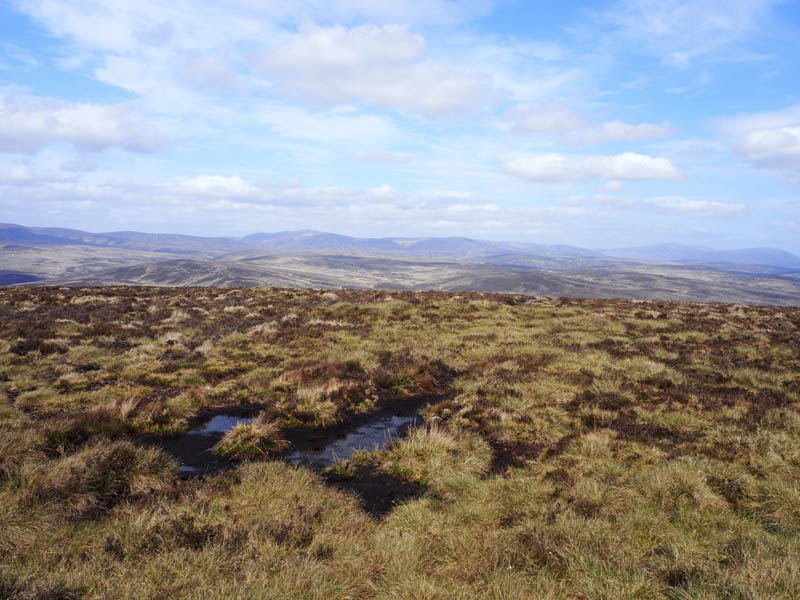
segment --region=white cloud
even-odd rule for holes
[[[527,104],[518,104],[507,111],[505,115],[505,121],[509,123],[513,131],[524,133],[546,133],[570,131],[577,129],[583,125],[583,117],[578,113],[558,104],[541,104],[537,105]]]
[[[717,141],[699,138],[669,140],[660,142],[650,147],[657,148],[659,152],[680,156],[696,160],[709,158],[720,152],[726,150],[725,145]]]
[[[426,40],[403,27],[366,25],[349,28],[340,26],[325,27],[305,26],[286,43],[263,57],[259,65],[268,73],[276,77],[286,91],[325,105],[363,103],[379,107],[405,110],[435,116],[457,114],[473,111],[486,103],[493,92],[492,79],[484,74],[455,70],[440,62],[423,58]]]
[[[36,151],[50,144],[61,142],[67,142],[81,149],[96,151],[116,146],[140,152],[151,152],[164,145],[165,141],[156,131],[149,126],[143,117],[124,104],[104,105],[85,103],[70,103],[58,100],[23,95],[6,95],[0,102],[0,151],[13,152],[27,152]]]
[[[507,162],[502,169],[507,173],[528,180],[549,182],[560,181],[577,181],[601,178],[623,180],[676,180],[681,178],[681,172],[667,159],[627,152],[619,155],[586,155],[572,156],[554,153],[525,155]]]
[[[616,27],[615,38],[622,37],[635,44],[638,51],[644,50],[659,55],[666,64],[682,67],[701,57],[724,51],[730,56],[729,46],[759,31],[769,17],[771,9],[783,0],[692,0],[621,0],[609,8],[603,15],[606,20]]]
[[[358,113],[342,113],[331,111],[307,111],[299,108],[277,104],[261,107],[250,114],[249,118],[261,124],[267,125],[286,138],[310,140],[324,144],[350,142],[368,143],[381,142],[401,137],[401,133],[390,119],[377,115]]]
[[[69,160],[61,163],[59,168],[63,171],[77,173],[85,173],[95,171],[98,169],[97,163],[82,159],[75,159],[73,160]]]
[[[107,228],[137,228],[142,223],[162,223],[180,219],[183,227],[208,231],[210,221],[221,231],[232,231],[240,234],[280,228],[313,228],[336,231],[357,231],[369,235],[396,235],[400,232],[417,235],[462,235],[467,232],[492,238],[500,230],[522,236],[533,229],[552,230],[587,215],[585,207],[565,206],[503,206],[483,196],[461,190],[437,189],[408,192],[384,185],[369,188],[284,185],[251,181],[237,175],[204,174],[191,178],[152,183],[126,182],[116,179],[104,182],[89,182],[69,180],[55,181],[32,174],[25,186],[14,186],[13,199],[7,203],[8,217],[30,210],[55,218],[63,225],[77,226],[91,215],[94,221],[102,220]],[[0,195],[15,185],[0,178]]]
[[[406,27],[365,25],[349,28],[342,26],[323,27],[314,25],[307,25],[288,41],[265,59],[269,67],[281,70],[294,70],[308,76],[314,76],[328,70],[347,73],[359,69],[367,69],[376,64],[385,65],[404,64],[419,58],[424,54],[426,46],[425,39],[420,35],[409,31]]]
[[[611,193],[617,192],[621,190],[624,186],[624,182],[620,181],[613,180],[605,183],[600,186],[599,185],[599,189],[604,192]]]
[[[34,173],[28,165],[19,165],[12,165],[0,170],[0,183],[4,184],[13,185],[26,184],[37,180]]]
[[[729,216],[742,213],[747,209],[743,203],[727,203],[672,196],[663,196],[643,200],[643,204],[663,211],[698,216]]]
[[[718,125],[723,133],[729,140],[735,153],[756,167],[786,172],[795,177],[800,166],[800,104],[781,110],[739,115],[718,121]]]
[[[245,181],[238,176],[201,175],[188,179],[165,185],[164,187],[171,191],[193,195],[214,196],[219,196],[233,198],[242,198],[258,196],[262,190],[258,187]]]
[[[794,169],[800,166],[800,126],[796,127],[784,127],[775,129],[750,131],[741,138],[735,149],[741,155],[758,166],[781,169]]]
[[[730,203],[679,196],[661,196],[646,198],[617,197],[609,194],[601,193],[588,198],[584,196],[572,196],[565,199],[562,205],[577,207],[591,207],[619,211],[650,211],[662,214],[667,214],[697,217],[724,217],[733,216],[745,212],[746,206],[741,203]]]
[[[613,121],[578,132],[573,133],[567,136],[567,140],[572,143],[585,144],[594,144],[615,141],[641,141],[651,139],[668,137],[674,134],[673,128],[667,124],[658,125],[649,123],[636,124],[630,124],[618,121]]]
[[[245,89],[245,84],[233,70],[225,56],[217,53],[210,53],[189,59],[186,63],[183,73],[184,77],[190,84],[200,86],[212,90],[239,91]]]

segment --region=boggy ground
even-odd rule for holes
[[[800,598],[800,310],[729,305],[530,299],[523,296],[408,292],[330,292],[266,289],[43,288],[0,291],[0,597],[40,599],[101,598],[447,599]],[[386,403],[425,396],[443,398],[422,411],[427,424],[382,452],[361,452],[324,474],[272,460],[248,462],[210,478],[180,480],[175,461],[160,450],[135,442],[144,435],[181,433],[197,415],[232,406],[259,406],[283,431],[334,426],[380,410]],[[365,511],[358,495],[341,489],[348,480],[353,491],[379,483],[397,495],[379,511]]]

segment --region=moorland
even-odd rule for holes
[[[150,286],[270,286],[336,289],[345,288],[500,292],[554,297],[652,299],[676,301],[714,301],[797,306],[800,302],[800,258],[787,252],[769,248],[719,251],[708,248],[672,244],[608,250],[594,250],[564,245],[485,241],[467,238],[358,238],[316,231],[303,231],[255,234],[241,238],[197,237],[184,235],[119,232],[100,234],[57,228],[31,228],[0,223],[0,286],[21,284],[87,286],[127,285]]]
[[[77,598],[552,599],[797,598],[800,580],[800,308],[626,300],[581,300],[508,294],[267,288],[15,287],[0,289],[0,597],[35,599]],[[381,450],[363,450],[325,470],[285,462],[288,431],[346,426],[389,405],[418,407],[423,424]],[[216,449],[231,468],[206,477],[181,477],[179,461],[151,440],[174,438],[211,414],[248,410],[257,420],[232,429]],[[365,491],[376,487],[391,496],[375,511]]]

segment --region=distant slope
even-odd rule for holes
[[[5,242],[27,244],[49,245],[66,243],[61,237],[36,232],[32,229],[12,224],[0,224],[0,242]]]
[[[38,282],[33,285],[144,285],[167,286],[268,286],[329,288],[513,292],[539,296],[587,298],[618,298],[751,303],[759,304],[800,305],[800,280],[787,277],[730,273],[697,267],[609,264],[605,266],[554,272],[443,260],[419,260],[372,256],[318,253],[289,254],[281,253],[248,252],[215,260],[180,259],[115,268],[80,276]]]
[[[362,238],[310,230],[256,233],[241,238],[223,237],[205,237],[174,234],[154,234],[131,231],[96,233],[60,228],[25,227],[11,224],[0,224],[0,242],[41,246],[75,245],[113,248],[191,256],[197,258],[215,258],[223,255],[258,249],[286,252],[336,252],[354,254],[367,254],[496,263],[498,256],[506,256],[502,264],[542,268],[572,268],[600,263],[607,258],[657,262],[691,262],[733,271],[747,265],[747,271],[760,271],[752,266],[766,266],[793,271],[800,270],[800,257],[779,249],[769,248],[756,248],[733,250],[717,250],[701,246],[688,246],[669,244],[607,250],[592,250],[566,245],[548,245],[525,242],[499,242],[460,237],[380,238]]]
[[[82,275],[96,271],[128,265],[162,261],[180,257],[180,254],[175,254],[73,244],[52,244],[32,245],[0,243],[0,268],[33,276],[33,280],[58,277],[63,278]]]
[[[0,270],[0,286],[7,286],[38,281],[40,278],[29,273],[18,272],[16,271]]]
[[[286,251],[335,251],[385,253],[402,253],[403,247],[393,240],[387,239],[358,238],[336,234],[313,231],[292,231],[294,232],[259,233],[246,236],[241,240],[259,248]]]
[[[26,227],[10,224],[0,224],[0,242],[12,242],[36,245],[78,245],[121,248],[131,250],[185,254],[216,255],[238,251],[252,246],[234,238],[216,237],[212,238],[174,234],[153,234],[133,232],[92,233],[73,229],[57,228]]]
[[[193,286],[238,287],[269,286],[308,287],[330,287],[330,282],[311,279],[305,282],[287,278],[279,273],[273,273],[243,264],[185,259],[178,259],[161,262],[116,268],[97,272],[87,275],[59,280],[59,284],[68,285],[90,285],[94,286],[119,285],[172,286],[184,287]]]
[[[707,264],[714,263],[718,264],[725,263],[743,265],[767,265],[790,269],[800,268],[800,258],[788,252],[773,248],[756,248],[729,250],[721,250],[700,246],[685,246],[677,244],[661,244],[650,246],[612,249],[604,251],[606,255],[610,257],[627,258],[652,261],[686,261]]]
[[[564,245],[553,246],[516,242],[498,242],[459,237],[395,238],[359,238],[309,230],[272,233],[257,233],[242,238],[243,241],[264,249],[296,252],[305,251],[333,251],[355,253],[367,253],[390,254],[427,258],[439,258],[459,260],[474,260],[500,253],[513,253],[535,256],[593,257],[602,256],[600,252]]]

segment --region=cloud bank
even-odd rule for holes
[[[616,155],[603,155],[573,156],[555,153],[533,154],[516,158],[506,163],[502,169],[508,174],[528,180],[545,182],[568,181],[581,181],[601,178],[619,180],[676,180],[682,177],[680,171],[667,159],[627,152]]]

